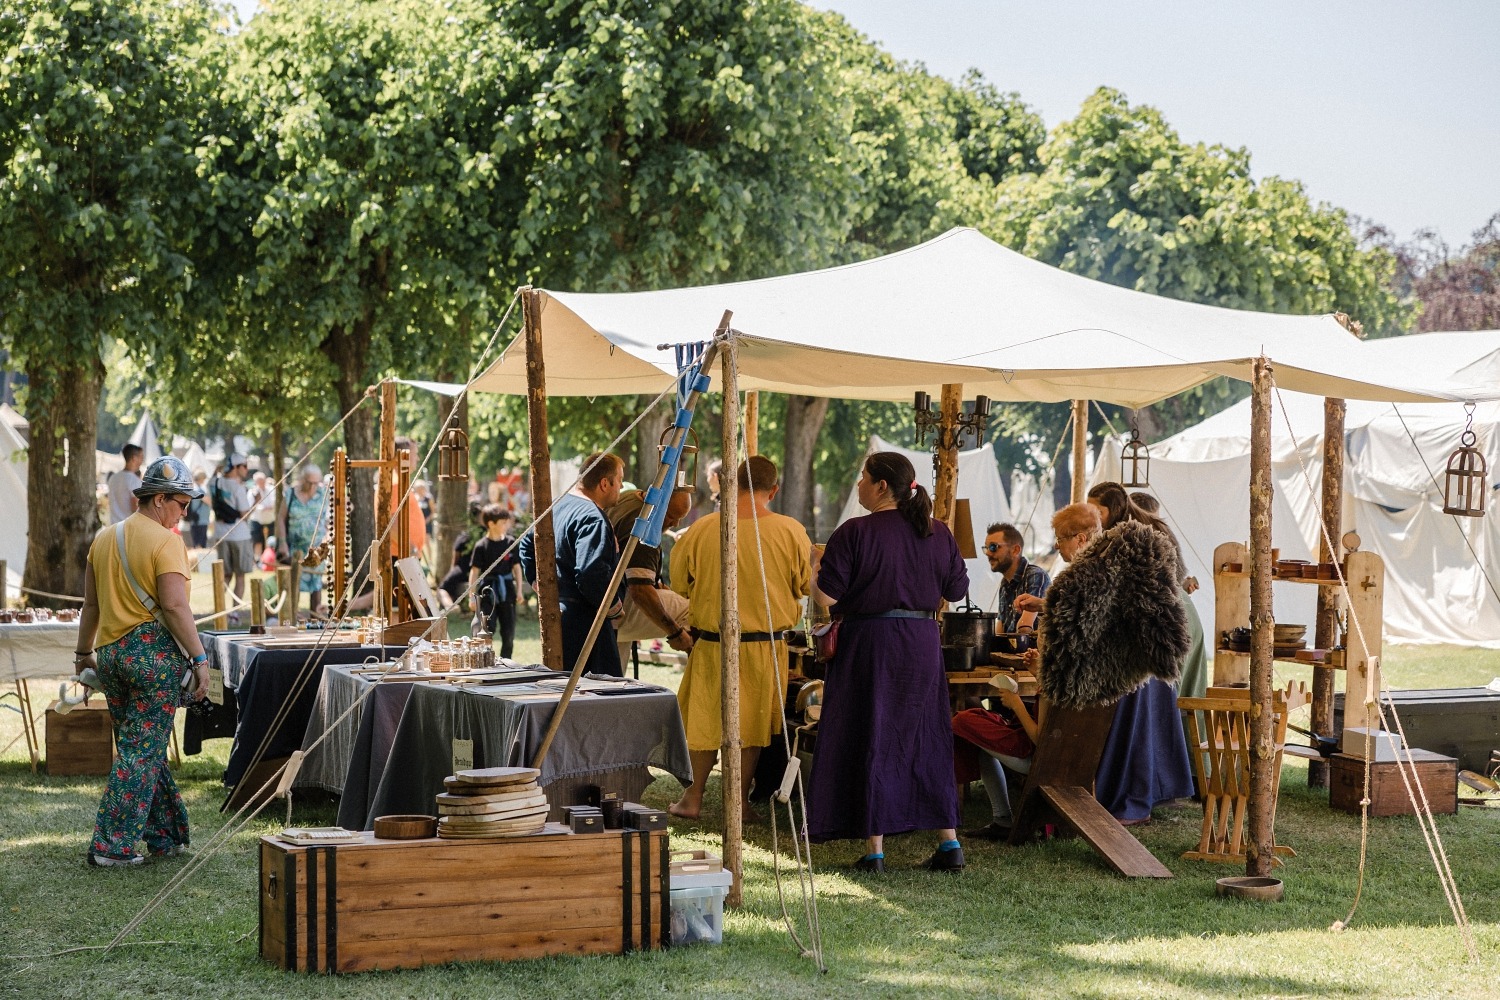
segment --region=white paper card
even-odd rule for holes
[[[209,671],[208,700],[217,705],[223,705],[225,700],[224,678],[222,670],[211,667]]]
[[[466,739],[452,739],[452,758],[453,774],[466,770],[472,770],[474,766],[473,741]]]

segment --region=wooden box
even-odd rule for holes
[[[1457,763],[1455,759],[1420,749],[1410,751],[1418,781],[1425,793],[1427,803],[1434,814],[1452,814],[1457,812]],[[1378,762],[1371,764],[1370,789],[1370,815],[1375,817],[1413,815],[1415,811],[1408,797],[1405,783],[1396,762]],[[1364,787],[1364,760],[1356,756],[1339,753],[1330,758],[1331,806],[1358,816]]]
[[[1410,744],[1457,758],[1459,767],[1488,774],[1491,752],[1500,748],[1500,693],[1483,687],[1397,691],[1390,693]],[[1341,695],[1335,698],[1335,732],[1342,731],[1343,699]]]
[[[45,721],[46,772],[53,776],[107,775],[112,767],[114,756],[112,721],[102,695],[87,705],[79,704],[65,714],[49,707]]]
[[[456,961],[525,959],[558,954],[620,953],[664,947],[670,940],[668,833],[661,831],[612,830],[585,836],[563,833],[485,841],[444,840],[378,841],[366,833],[361,843],[324,847],[291,846],[274,837],[262,837],[260,852],[260,955],[288,970],[343,972],[412,967]]]

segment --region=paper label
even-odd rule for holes
[[[210,667],[209,672],[209,679],[207,699],[211,702],[218,705],[223,705],[225,700],[223,671],[219,669]]]
[[[474,766],[473,741],[466,739],[452,739],[452,758],[453,774],[466,770],[472,770]]]

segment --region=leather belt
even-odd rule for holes
[[[742,632],[739,637],[741,642],[763,642],[786,641],[791,633],[791,629],[775,632]],[[694,639],[716,643],[721,642],[721,633],[695,628],[691,628]]]
[[[855,621],[885,619],[906,619],[937,620],[937,612],[900,609],[894,609],[886,612],[863,614],[847,614],[839,616],[845,621]]]

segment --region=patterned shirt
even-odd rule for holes
[[[1030,563],[1022,556],[1018,556],[1019,566],[1010,577],[1002,577],[998,592],[998,611],[1002,632],[1013,633],[1017,630],[1020,613],[1013,608],[1014,600],[1023,593],[1042,598],[1051,584],[1050,575],[1039,566]]]

